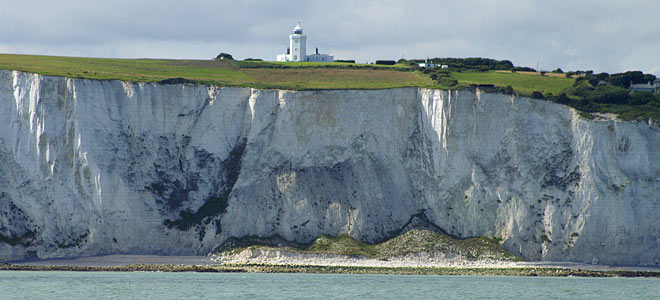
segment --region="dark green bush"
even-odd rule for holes
[[[590,71],[580,71],[566,73],[570,74],[574,73],[580,75],[582,72],[583,76],[576,79],[576,83],[579,81],[587,81],[594,86],[603,83],[614,86],[625,88],[629,88],[631,83],[636,84],[644,84],[649,82],[653,82],[656,78],[653,74],[645,74],[640,71],[629,71],[622,73],[611,74],[605,73],[594,74]]]
[[[576,80],[571,91],[572,94],[577,96],[584,97],[585,97],[592,92],[593,92],[594,88],[588,81],[578,81]]]
[[[532,98],[537,99],[544,99],[544,96],[542,92],[538,91],[533,91],[531,95]]]
[[[395,65],[396,63],[396,61],[392,60],[377,60],[376,59],[375,64],[380,65]]]
[[[486,71],[491,70],[510,70],[514,67],[512,62],[508,60],[501,60],[503,61],[487,58],[474,57],[470,58],[434,58],[429,60],[430,63],[441,65],[446,65],[451,68],[458,69],[465,69]],[[427,60],[414,60],[415,63],[422,63]],[[405,60],[401,59],[400,62]]]
[[[531,72],[535,72],[537,71],[533,68],[527,67],[516,67],[512,68],[512,71]]]
[[[437,82],[441,85],[449,87],[452,87],[458,84],[458,81],[450,77],[440,76],[439,76],[437,80]]]
[[[628,71],[623,73],[613,74],[609,77],[608,82],[612,85],[618,86],[620,87],[629,88],[631,83],[637,84],[641,84],[654,81],[656,79],[654,75],[650,74],[645,74],[640,71]]]
[[[627,104],[630,99],[630,93],[628,89],[616,86],[604,86],[598,86],[591,92],[586,95],[585,99],[597,103],[622,104]]]
[[[233,60],[233,59],[232,55],[223,52],[218,55],[217,55],[215,59],[217,60],[218,59],[226,59]]]
[[[656,94],[649,92],[634,92],[630,94],[630,99],[628,103],[632,105],[642,105],[647,104],[654,101],[658,101],[658,96],[656,96]]]
[[[555,98],[555,102],[562,104],[568,104],[572,101],[571,100],[566,93],[561,93]]]

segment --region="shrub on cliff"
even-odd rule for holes
[[[593,92],[594,88],[588,81],[578,81],[576,80],[571,90],[571,94],[581,97],[585,97],[592,92]]]
[[[377,65],[394,65],[397,63],[393,60],[376,60],[375,63]]]
[[[562,104],[568,104],[572,101],[571,100],[566,93],[561,93],[555,98],[555,102]]]
[[[515,67],[511,69],[511,70],[515,72],[517,71],[526,72],[535,72],[537,71],[533,68],[527,67]]]
[[[656,101],[656,102],[660,100],[658,96],[656,94],[649,92],[634,92],[630,94],[630,99],[628,103],[632,105],[642,105],[647,104],[651,102]]]
[[[486,58],[476,57],[469,58],[436,58],[430,59],[430,62],[440,65],[446,65],[451,68],[458,69],[467,69],[484,71],[493,70],[511,70],[514,66],[512,62],[508,60],[498,60]],[[425,62],[425,60],[414,60],[418,63]]]
[[[628,89],[616,86],[597,86],[594,90],[586,95],[585,99],[591,101],[598,103],[621,104],[627,104],[630,99],[630,94]]]
[[[640,71],[628,71],[623,73],[613,74],[609,76],[608,81],[611,85],[619,86],[620,87],[629,88],[631,82],[635,84],[643,84],[654,81],[657,78],[651,74],[645,74]]]
[[[216,56],[215,60],[222,60],[226,59],[230,60],[234,60],[232,56],[232,55],[223,52]]]
[[[544,96],[542,92],[538,91],[533,91],[531,95],[532,98],[537,99],[544,99]]]
[[[446,87],[453,87],[457,85],[458,83],[458,81],[450,77],[440,76],[438,76],[437,79],[438,84],[439,84]]]

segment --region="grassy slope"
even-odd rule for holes
[[[372,89],[417,86],[433,86],[432,80],[419,72],[407,71],[400,67],[385,67],[374,69],[322,68],[328,63],[288,63],[242,62],[206,60],[127,59],[86,58],[0,54],[0,69],[25,71],[48,75],[95,79],[115,79],[140,82],[154,82],[170,78],[177,78],[181,77],[203,83],[224,86],[247,86],[261,88],[306,89]],[[338,63],[331,65],[341,67],[349,64]]]
[[[5,69],[32,72],[47,75],[62,76],[95,79],[116,79],[143,82],[151,82],[176,77],[183,77],[191,79],[206,80],[229,84],[245,84],[251,81],[250,77],[240,72],[236,72],[237,68],[228,62],[220,61],[206,61],[178,60],[142,59],[115,59],[93,58],[65,57],[18,55],[10,55],[2,54],[0,58],[0,68]]]
[[[0,54],[0,69],[25,71],[48,75],[95,79],[114,79],[141,82],[154,82],[170,78],[181,77],[203,83],[224,86],[246,86],[260,88],[277,88],[301,90],[308,89],[377,89],[416,86],[434,88],[447,88],[434,82],[426,75],[418,71],[412,71],[401,65],[388,66],[342,63],[296,62],[248,62],[201,60],[133,59],[111,59]],[[484,83],[506,86],[511,85],[518,93],[529,94],[535,90],[557,93],[569,87],[573,83],[573,79],[527,74],[516,74],[496,72],[452,72],[452,76],[460,81],[461,85]]]
[[[456,79],[462,84],[492,84],[504,87],[511,85],[516,92],[526,95],[530,94],[534,91],[539,91],[543,93],[551,93],[556,95],[562,92],[566,92],[574,83],[574,79],[556,76],[541,76],[535,73],[516,73],[496,71],[488,72],[472,72],[466,71],[464,72],[451,72],[452,77]]]
[[[406,72],[386,70],[354,69],[317,69],[301,68],[275,69],[259,68],[257,69],[244,69],[243,72],[256,79],[257,83],[253,84],[254,87],[283,87],[291,89],[375,89],[416,86],[433,87],[431,80],[427,78],[416,72]]]
[[[240,61],[237,63],[243,67],[267,68],[288,67],[303,67],[307,68],[320,67],[328,67],[332,68],[341,67],[369,68],[376,67],[382,69],[408,69],[411,67],[407,66],[398,64],[394,65],[384,65],[364,64],[356,63],[334,62],[286,62],[264,61]]]

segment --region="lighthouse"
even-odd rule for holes
[[[306,61],[306,42],[307,36],[303,34],[303,30],[300,26],[300,22],[299,21],[293,31],[293,34],[289,35],[290,42],[289,49],[291,49],[291,61]]]
[[[318,53],[318,47],[315,53],[311,55],[307,55],[306,48],[307,36],[303,34],[303,30],[300,25],[299,21],[294,28],[293,33],[289,35],[289,46],[287,50],[286,54],[277,55],[277,61],[303,61],[326,62],[333,62],[334,58],[332,55],[326,54],[322,54]]]

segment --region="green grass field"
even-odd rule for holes
[[[411,87],[447,88],[434,82],[426,75],[402,65],[391,66],[363,64],[308,62],[279,62],[212,60],[128,59],[115,59],[47,56],[0,54],[0,69],[25,71],[47,75],[106,80],[112,79],[141,82],[155,82],[171,78],[183,78],[205,84],[224,86],[245,86],[259,88],[275,88],[301,90],[312,89],[374,89]],[[471,84],[493,84],[504,87],[510,85],[519,93],[528,94],[536,90],[544,92],[558,93],[572,86],[573,79],[527,74],[518,74],[495,72],[472,72],[466,71],[450,73],[463,86]]]
[[[556,96],[563,92],[568,94],[575,80],[559,74],[549,73],[542,76],[538,73],[528,72],[490,71],[483,72],[466,70],[442,70],[434,72],[449,72],[450,79],[458,80],[458,84],[454,86],[445,86],[446,82],[432,80],[430,75],[407,65],[386,65],[310,62],[274,62],[252,61],[214,60],[135,59],[117,59],[0,54],[0,69],[30,72],[46,75],[103,80],[119,80],[139,82],[154,82],[175,78],[183,78],[196,83],[221,86],[241,86],[268,89],[307,90],[330,89],[381,89],[407,87],[419,87],[443,89],[459,89],[475,84],[492,84],[498,87],[510,86],[520,95],[529,96],[536,90],[547,96],[551,93]],[[619,114],[622,119],[630,120],[651,118],[656,119],[660,118],[660,110],[654,105],[635,106],[627,105],[609,105],[596,103],[590,106],[587,112],[607,112]],[[573,101],[580,101],[579,97],[571,95]]]
[[[433,83],[429,78],[420,72],[406,69],[400,66],[380,66],[339,63],[294,62],[288,63],[260,62],[240,62],[228,60],[178,60],[156,59],[112,59],[0,54],[0,69],[24,71],[47,75],[104,80],[113,79],[140,82],[155,82],[172,78],[183,78],[205,84],[224,86],[245,86],[259,88],[272,88],[302,90],[311,89],[378,89],[415,86],[432,87]]]
[[[556,76],[541,76],[533,73],[525,74],[506,72],[493,71],[487,72],[473,72],[465,71],[463,72],[452,72],[451,75],[454,79],[458,80],[460,84],[492,84],[503,87],[512,86],[516,92],[527,95],[531,94],[534,91],[539,91],[545,94],[550,93],[556,95],[560,93],[565,92],[573,85],[574,79]]]
[[[384,65],[364,64],[356,63],[334,62],[286,62],[264,61],[236,61],[240,67],[251,68],[260,68],[287,67],[292,68],[317,68],[321,67],[326,68],[343,68],[341,67],[366,68],[391,69],[399,70],[410,69],[410,66],[402,65],[398,64],[394,65]]]
[[[0,54],[0,69],[25,71],[47,75],[104,80],[112,79],[141,82],[155,82],[172,78],[183,78],[205,84],[224,86],[245,86],[259,88],[271,88],[301,90],[316,89],[378,89],[404,87],[449,88],[432,81],[427,75],[403,65],[392,66],[364,64],[311,62],[272,62],[250,61],[212,60],[127,59],[115,59],[47,56]],[[462,72],[452,71],[451,76],[459,81],[459,86],[474,84],[493,84],[504,87],[511,85],[515,91],[527,95],[536,90],[543,92],[557,94],[570,87],[573,83],[573,79],[531,74],[519,74],[496,72]]]

